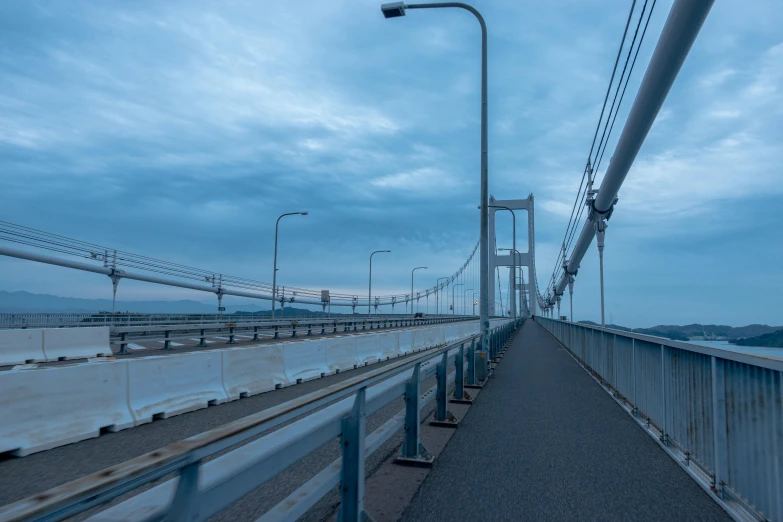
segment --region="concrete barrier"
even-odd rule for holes
[[[360,365],[374,364],[382,360],[380,347],[380,343],[384,338],[384,334],[364,334],[355,336],[357,358]]]
[[[38,329],[9,329],[7,330],[0,330],[0,366],[23,364],[34,362],[41,362],[47,360],[43,351],[43,337],[42,330]]]
[[[398,330],[398,343],[400,354],[407,354],[411,352],[413,348],[413,333],[410,329]]]
[[[418,328],[412,328],[410,329],[412,336],[411,346],[413,351],[419,351],[423,349],[426,345],[424,329],[422,326]]]
[[[80,327],[76,328],[55,328],[43,329],[43,351],[47,361],[51,361],[75,359],[81,359],[98,356],[112,355],[109,340],[109,327]]]
[[[222,357],[223,384],[230,401],[244,397],[254,395],[275,389],[278,385],[285,386],[291,383],[285,373],[283,344],[274,344],[263,346],[254,346],[221,350]]]
[[[359,362],[356,350],[356,336],[347,335],[332,337],[325,339],[326,364],[329,369],[330,373],[352,369],[358,366]]]
[[[196,352],[165,356],[156,356],[130,359],[125,361],[128,365],[129,406],[137,424],[149,423],[156,418],[166,418],[228,401],[228,395],[223,385],[221,353],[217,350]]]
[[[379,341],[378,343],[381,360],[390,359],[398,357],[402,354],[399,344],[399,331],[392,331],[379,334]]]
[[[9,452],[16,456],[22,456],[98,436],[103,431],[116,431],[134,426],[134,420],[128,408],[128,361],[113,361],[99,364],[83,364],[45,369],[0,371],[0,453]]]
[[[443,344],[447,338],[444,334],[444,329],[440,326],[434,326],[432,327],[428,327],[424,329],[425,348],[431,348]]]
[[[327,374],[331,373],[327,363],[325,344],[324,339],[286,343],[283,348],[285,372],[288,379],[292,384],[317,378]]]

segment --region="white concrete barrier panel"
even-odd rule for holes
[[[43,337],[42,330],[38,329],[9,329],[7,330],[0,330],[0,366],[23,364],[31,362],[41,362],[46,360],[43,350]]]
[[[272,344],[272,345],[237,348],[222,350],[222,360],[223,384],[230,400],[234,400],[244,397],[266,392],[276,388],[278,384],[285,386],[290,383],[285,371],[283,348],[284,344]]]
[[[222,367],[220,351],[204,351],[173,355],[129,359],[125,361],[129,366],[129,405],[138,425],[150,422],[155,418],[165,418],[222,403],[229,399],[222,383]]]
[[[133,418],[128,408],[127,361],[114,361],[97,364],[89,363],[45,369],[15,370],[0,372],[0,452],[11,452],[16,456],[23,456],[55,447],[99,436],[101,430],[116,431],[134,426]]]
[[[392,331],[379,334],[379,340],[378,342],[380,354],[382,360],[395,358],[401,355],[399,344],[399,331]]]
[[[79,327],[75,328],[53,328],[43,329],[43,350],[47,361],[87,358],[91,357],[112,355],[109,340],[109,327]]]
[[[330,373],[334,373],[338,370],[343,371],[355,368],[359,363],[356,351],[356,336],[344,335],[342,336],[332,337],[325,339],[326,362]]]
[[[325,339],[298,342],[286,343],[283,348],[285,369],[286,375],[291,383],[295,383],[299,380],[305,381],[318,378],[331,372],[327,364],[326,358]]]
[[[359,365],[373,364],[381,360],[379,341],[383,334],[363,334],[356,336],[356,351]]]
[[[413,350],[418,351],[422,350],[425,346],[425,336],[424,332],[425,328],[414,328],[410,329],[412,336],[412,340],[411,345]]]
[[[413,332],[409,329],[397,331],[397,333],[399,348],[401,354],[407,354],[411,352],[413,348]]]
[[[436,326],[428,327],[424,328],[425,348],[431,348],[444,343],[445,342],[444,329],[441,325]]]

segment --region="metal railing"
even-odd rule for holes
[[[342,456],[265,515],[261,520],[295,520],[340,482],[340,521],[362,520],[365,458],[402,427],[406,430],[400,459],[427,463],[433,460],[419,441],[421,408],[433,400],[437,402],[435,421],[452,425],[457,423],[447,408],[449,383],[455,383],[455,398],[465,398],[465,383],[476,383],[475,361],[488,355],[476,350],[478,336],[472,336],[457,343],[425,351],[418,355],[350,379],[114,466],[1,508],[0,522],[62,520],[100,505],[171,473],[177,473],[180,477],[160,484],[110,509],[120,511],[119,519],[170,520],[205,520],[229,506],[328,442],[340,436]],[[365,437],[365,417],[401,396],[405,396],[405,409]],[[496,357],[519,327],[520,321],[510,321],[491,330],[490,345]],[[306,413],[303,418],[207,462],[209,457]],[[421,395],[420,383],[433,376],[437,378],[437,385]],[[453,362],[456,370],[449,374],[448,369]],[[467,371],[464,364],[467,344]]]
[[[783,360],[717,349],[628,332],[537,317],[536,321],[543,325],[661,444],[673,458],[736,518],[747,520],[783,520],[783,392],[781,387]]]
[[[172,347],[172,343],[181,340],[199,340],[199,347],[207,347],[207,338],[225,337],[226,344],[236,344],[236,337],[245,337],[253,341],[259,341],[259,335],[271,335],[273,339],[279,339],[282,333],[294,338],[301,336],[308,337],[331,334],[405,327],[410,327],[458,322],[476,319],[474,317],[454,316],[446,316],[419,318],[411,316],[389,318],[337,319],[280,320],[257,322],[236,323],[230,322],[197,324],[126,326],[114,326],[110,328],[111,336],[109,344],[120,347],[120,354],[125,354],[129,344],[140,342],[163,342],[161,349],[167,350]]]
[[[0,329],[18,328],[65,327],[101,326],[129,326],[194,324],[213,323],[244,323],[270,321],[272,319],[262,315],[242,314],[156,314],[108,313],[0,313]],[[309,314],[286,315],[278,317],[275,321],[343,321],[376,320],[380,319],[401,320],[414,318],[414,314],[344,314],[337,313],[329,315]],[[425,318],[467,317],[448,314],[427,314]]]

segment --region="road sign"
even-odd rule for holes
[[[221,306],[221,307],[218,308],[218,311],[222,312],[226,310],[226,308]]]
[[[321,293],[321,299],[322,303],[329,303],[330,301],[330,294],[329,290],[322,290]]]

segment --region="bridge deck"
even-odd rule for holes
[[[441,455],[405,515],[404,520],[636,520],[700,520],[732,520],[575,362],[539,324],[527,320],[495,373]]]

